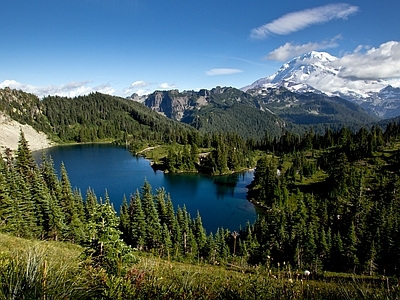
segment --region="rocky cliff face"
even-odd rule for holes
[[[181,121],[183,117],[192,111],[208,104],[208,91],[204,90],[198,92],[190,91],[185,91],[181,93],[177,90],[173,90],[169,91],[157,91],[149,95],[144,102],[145,105],[165,116],[176,120]]]

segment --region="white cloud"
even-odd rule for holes
[[[150,85],[150,83],[140,80],[138,81],[136,81],[131,84],[129,88],[140,88],[145,87],[149,85]]]
[[[206,70],[206,75],[210,76],[223,75],[229,75],[243,72],[243,71],[239,69],[227,68],[214,68],[216,69],[211,69],[207,71]]]
[[[346,55],[332,63],[332,65],[340,68],[338,76],[354,80],[385,79],[396,78],[400,78],[400,43],[396,41],[390,41],[380,45],[378,48],[371,48],[363,54],[360,50],[364,49],[368,49],[368,47],[362,46],[358,46],[354,52]]]
[[[105,84],[94,87],[89,86],[90,81],[78,82],[70,82],[66,84],[57,86],[56,85],[42,86],[37,86],[26,84],[24,84],[14,80],[6,80],[0,83],[0,88],[9,87],[13,89],[17,89],[26,92],[34,94],[41,98],[50,95],[56,95],[60,96],[73,97],[88,94],[92,92],[99,92],[109,94],[114,94],[115,90],[108,84]]]
[[[281,62],[287,61],[291,58],[315,50],[322,50],[330,48],[334,48],[338,46],[336,42],[341,36],[337,36],[332,39],[327,41],[319,42],[321,43],[316,43],[298,44],[286,43],[278,48],[269,53],[265,58],[266,59],[270,60],[283,61]]]
[[[134,92],[140,96],[146,95],[150,93],[151,93],[150,89],[139,89]],[[134,93],[129,94],[131,95]]]
[[[162,83],[157,87],[160,89],[176,89],[177,87],[176,85],[167,83]]]
[[[95,91],[99,92],[100,93],[112,95],[114,95],[116,91],[115,91],[113,87],[108,84],[103,84],[105,85],[102,85],[95,87]]]
[[[358,11],[358,7],[344,3],[338,3],[336,4],[330,4],[318,7],[295,12],[289,13],[269,23],[263,25],[257,28],[252,29],[250,35],[252,39],[263,39],[273,34],[280,35],[286,35],[303,29],[312,25],[324,23],[336,19],[345,19],[350,15],[355,13]]]
[[[123,95],[128,96],[130,96],[135,93],[139,95],[140,96],[145,95],[150,93],[150,87],[154,84],[141,80],[139,80],[134,82],[128,87],[123,89],[122,91]]]

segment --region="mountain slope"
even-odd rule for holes
[[[279,135],[285,127],[290,126],[276,115],[267,110],[260,110],[256,100],[252,95],[231,87],[217,87],[210,90],[190,91],[186,91],[180,92],[176,90],[168,91],[157,91],[147,96],[144,104],[154,110],[170,118],[189,124],[202,132],[216,132],[220,131],[231,132],[235,132],[246,138],[262,138],[267,130],[273,135]]]
[[[283,129],[299,131],[303,130],[297,125],[324,125],[317,127],[322,128],[328,126],[337,128],[344,124],[352,127],[355,123],[358,127],[376,121],[376,118],[371,117],[358,105],[337,97],[329,97],[320,93],[299,93],[291,91],[285,87],[261,89],[250,89],[246,92],[230,87],[217,87],[210,90],[200,90],[199,92],[187,91],[180,92],[176,90],[168,91],[158,91],[147,96],[143,103],[152,109],[168,117],[188,124],[204,132],[228,131],[239,133],[242,137],[262,138],[267,130],[270,135],[279,135]]]
[[[97,93],[71,98],[52,96],[46,97],[42,100],[31,94],[6,88],[0,91],[0,111],[19,123],[30,125],[35,129],[46,133],[53,141],[62,142],[89,142],[100,141],[135,142],[156,143],[161,142],[180,141],[199,134],[197,130],[192,127],[170,119],[160,115],[140,103],[118,97]]]
[[[361,125],[371,123],[378,119],[369,115],[358,105],[345,100],[339,97],[329,97],[323,94],[307,93],[298,93],[292,92],[286,88],[282,87],[276,89],[270,88],[261,92],[257,90],[248,90],[258,99],[260,106],[265,108],[273,112],[278,115],[283,119],[288,122],[305,125],[326,124],[340,124],[344,125],[361,124]]]
[[[313,51],[292,59],[286,63],[274,74],[256,81],[250,85],[243,88],[242,91],[255,90],[259,90],[270,88],[285,87],[292,91],[299,93],[322,93],[328,96],[337,96],[358,104],[368,112],[369,114],[383,118],[389,118],[400,114],[400,91],[392,86],[400,86],[400,80],[355,80],[348,78],[340,77],[341,66],[337,64],[339,59],[325,52],[319,52]]]
[[[30,116],[32,121],[37,117],[40,110],[40,104],[39,100],[36,96],[7,88],[5,89],[0,89],[0,148],[2,152],[7,148],[15,151],[18,147],[18,142],[20,138],[20,131],[23,131],[25,138],[28,142],[32,151],[38,150],[49,147],[52,144],[46,134],[39,130],[39,126],[32,127],[33,122],[29,122]],[[12,116],[19,121],[14,120],[11,116]]]

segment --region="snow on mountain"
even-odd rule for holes
[[[339,76],[342,67],[338,64],[339,59],[325,52],[319,52],[313,51],[295,58],[284,64],[276,73],[256,81],[250,85],[241,89],[247,91],[253,89],[260,90],[271,88],[285,87],[293,92],[302,93],[321,93],[331,96],[338,96],[358,104],[364,108],[370,114],[384,118],[388,118],[400,115],[400,79],[386,80],[355,80]]]

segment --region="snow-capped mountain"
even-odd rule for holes
[[[263,89],[272,88],[285,87],[291,91],[299,93],[321,93],[331,96],[338,96],[347,100],[357,103],[372,115],[384,118],[394,117],[400,115],[400,79],[386,80],[356,80],[344,77],[341,77],[342,66],[340,66],[340,59],[325,52],[319,52],[313,51],[292,59],[286,63],[275,73],[267,77],[259,79],[250,85],[241,89],[245,91],[261,92]]]

